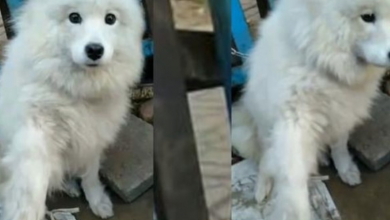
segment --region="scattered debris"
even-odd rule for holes
[[[324,181],[329,179],[329,177],[325,176],[327,177],[316,177],[312,178],[310,183],[309,186],[311,204],[317,219],[324,220],[341,220],[341,217],[332,199],[326,186],[323,182]]]
[[[368,120],[362,125],[358,127],[352,135],[349,142],[352,148],[356,153],[357,157],[363,161],[368,167],[374,170],[378,170],[388,163],[390,160],[390,118],[388,114],[390,107],[390,97],[384,94],[381,94],[374,104],[372,111],[372,118]]]
[[[76,220],[75,216],[73,214],[80,212],[79,208],[75,208],[71,209],[58,209],[50,211],[49,210],[46,214],[48,218],[48,220]]]
[[[152,84],[145,84],[133,89],[131,93],[131,99],[134,103],[135,102],[146,100],[153,98],[154,95],[153,86]]]
[[[273,207],[274,202],[272,198],[262,204],[258,204],[254,197],[254,192],[257,176],[257,167],[255,163],[249,160],[246,160],[236,164],[232,168],[232,220],[265,220]],[[340,215],[323,181],[328,179],[330,177],[324,176],[317,176],[312,178],[309,185],[310,197],[312,208],[313,220],[341,220]]]
[[[127,124],[123,126],[115,144],[107,151],[107,157],[102,167],[101,172],[102,176],[106,181],[108,186],[122,198],[125,202],[131,202],[152,186],[153,182],[153,127],[149,124],[135,116],[129,113]]]

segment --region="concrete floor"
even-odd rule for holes
[[[343,220],[390,220],[390,167],[389,165],[379,171],[375,172],[369,170],[363,165],[359,164],[360,169],[362,172],[362,184],[356,187],[350,187],[342,183],[338,177],[334,168],[328,168],[321,170],[321,174],[325,174],[330,176],[330,180],[326,182],[329,190],[341,215]]]
[[[153,189],[151,189],[148,191],[135,201],[131,204],[127,204],[111,193],[111,197],[114,204],[114,208],[115,216],[109,219],[112,220],[153,220]],[[101,219],[93,215],[89,208],[87,203],[84,198],[71,198],[65,195],[57,195],[50,199],[48,203],[48,207],[50,210],[60,208],[74,208],[79,207],[81,211],[76,216],[76,220],[101,220]]]

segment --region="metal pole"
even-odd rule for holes
[[[209,0],[209,3],[211,11],[215,33],[215,37],[216,51],[218,69],[219,73],[222,77],[225,89],[226,98],[227,102],[227,106],[229,114],[229,118],[231,118],[231,55],[230,51],[231,45],[231,7],[230,0]]]

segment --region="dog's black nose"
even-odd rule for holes
[[[89,58],[94,61],[95,61],[99,59],[103,56],[104,52],[104,48],[101,44],[95,43],[91,43],[86,46],[85,51],[88,57]]]

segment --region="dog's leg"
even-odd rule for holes
[[[89,166],[87,172],[83,175],[82,180],[82,187],[84,191],[86,198],[89,203],[89,205],[92,210],[94,214],[102,218],[108,218],[114,216],[113,210],[113,206],[111,201],[109,197],[104,190],[104,188],[99,178],[100,159],[98,155],[97,158]]]
[[[64,184],[63,186],[63,190],[69,197],[76,198],[81,196],[81,189],[76,179],[67,179]]]
[[[271,146],[265,151],[260,164],[260,172],[268,173],[272,177],[273,183],[273,189],[272,194],[275,206],[273,210],[270,214],[269,220],[311,220],[308,185],[309,175],[317,165],[317,157],[318,143],[315,138],[316,134],[310,131],[311,121],[306,126],[304,122],[293,120],[285,120],[276,124],[272,132],[270,139]]]
[[[2,210],[1,217],[2,220],[43,220],[46,208],[45,203],[51,172],[52,164],[50,164],[50,154],[47,149],[48,143],[46,142],[44,132],[33,126],[27,126],[20,130],[9,147],[5,157],[1,159],[2,177],[6,179],[2,182],[0,190]]]
[[[255,197],[258,203],[260,203],[264,201],[269,195],[272,189],[272,175],[268,172],[269,170],[265,168],[262,158],[262,154],[261,156],[260,153],[257,155],[258,169],[258,173],[256,185]],[[267,138],[265,138],[260,134],[256,135],[261,138],[257,139],[258,143],[260,143],[259,146],[254,147],[261,148],[261,152],[265,152],[270,149],[268,149],[268,143],[263,140]]]
[[[270,175],[267,172],[266,174],[266,170],[263,170],[261,166],[261,163],[259,163],[259,170],[257,179],[256,188],[255,197],[258,203],[260,203],[265,200],[268,195],[270,194],[272,187],[272,183]]]
[[[354,186],[360,184],[361,182],[360,172],[357,166],[352,159],[352,157],[349,152],[348,150],[348,146],[347,144],[349,136],[347,135],[343,135],[337,142],[332,145],[331,146],[331,155],[339,175],[343,182],[352,186]]]
[[[328,153],[328,152],[319,151],[318,154],[318,160],[320,165],[324,167],[328,167],[330,164],[330,159]]]

